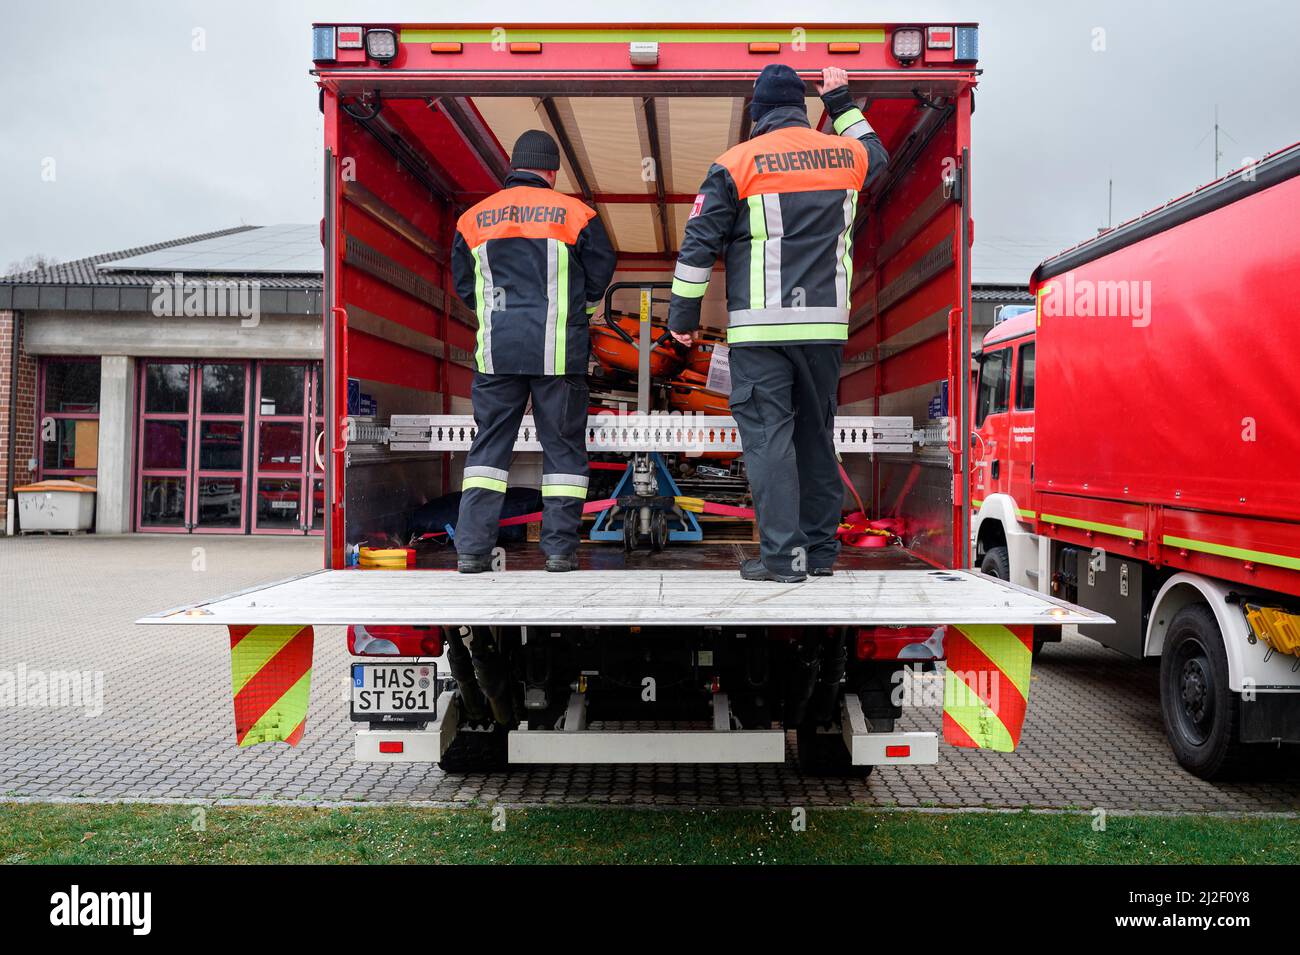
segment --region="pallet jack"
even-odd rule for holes
[[[693,514],[682,509],[675,500],[683,495],[658,451],[641,451],[633,454],[613,494],[618,503],[598,515],[589,536],[592,541],[622,541],[626,552],[632,552],[645,540],[654,552],[662,551],[670,542],[698,542],[703,540],[703,530]],[[625,282],[612,284],[606,291],[604,299],[604,317],[610,328],[638,351],[637,412],[644,415],[652,413],[650,362],[652,348],[672,340],[667,330],[656,340],[652,339],[651,314],[654,290],[671,290],[671,283],[639,283]],[[640,291],[638,336],[635,340],[613,318],[613,295],[629,287]]]

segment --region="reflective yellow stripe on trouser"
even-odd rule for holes
[[[464,469],[462,484],[462,491],[477,488],[504,494],[507,490],[508,470],[482,466],[471,466]]]
[[[588,485],[588,479],[585,475],[571,474],[543,474],[541,492],[543,497],[569,497],[585,499],[587,495]]]

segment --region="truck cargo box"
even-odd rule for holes
[[[815,771],[935,760],[934,734],[894,733],[904,660],[925,667],[953,651],[978,676],[1006,667],[1007,691],[946,711],[945,733],[958,744],[1013,748],[1025,711],[1031,646],[1038,630],[1108,618],[961,568],[969,559],[965,425],[969,413],[970,133],[978,32],[974,25],[653,26],[315,25],[312,57],[324,120],[325,427],[317,443],[327,477],[324,570],[152,616],[142,623],[229,626],[233,646],[250,635],[298,641],[312,624],[349,624],[353,653],[445,657],[456,687],[429,701],[435,670],[425,662],[372,664],[420,681],[417,714],[374,716],[375,674],[354,663],[354,719],[370,723],[356,738],[359,759],[436,759],[449,770],[522,762],[780,761],[786,728],[797,731],[800,763]],[[886,172],[859,198],[850,236],[850,323],[834,428],[859,537],[881,545],[847,553],[834,577],[766,587],[740,579],[735,563],[756,550],[745,514],[743,447],[723,396],[696,402],[700,381],[658,382],[649,343],[663,325],[679,239],[711,162],[750,133],[749,97],[760,69],[779,60],[809,81],[808,114],[814,128],[831,129],[812,87],[827,65],[845,68],[852,93],[891,155]],[[562,155],[556,186],[598,211],[618,256],[618,270],[591,327],[631,346],[592,369],[593,407],[586,437],[595,460],[578,574],[539,572],[535,545],[502,543],[500,573],[456,576],[444,529],[430,520],[442,497],[457,491],[473,426],[469,397],[479,320],[454,293],[449,253],[460,212],[502,187],[514,140],[530,127],[550,131]],[[616,487],[597,479],[647,468],[680,529],[648,522],[650,547],[643,549],[626,512],[618,535],[604,521],[625,507]],[[617,735],[592,724],[619,720],[704,719],[702,732]],[[524,420],[509,473],[513,487],[537,486],[537,436]],[[704,334],[717,336],[727,324],[723,281],[712,281],[703,299]]]

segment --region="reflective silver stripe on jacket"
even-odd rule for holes
[[[547,272],[547,309],[544,342],[544,354],[543,365],[544,373],[549,374],[554,367],[555,359],[556,337],[559,309],[560,294],[559,283],[559,257],[558,240],[546,239]]]
[[[678,260],[674,272],[674,277],[683,281],[694,283],[707,283],[710,279],[712,268],[691,266]]]
[[[496,297],[487,251],[486,240],[473,250],[478,262],[483,285],[483,301],[479,303],[481,312],[482,360],[482,371],[487,374],[493,374],[491,333],[492,327],[492,307]]]
[[[819,324],[832,323],[849,324],[849,313],[847,308],[827,306],[802,308],[790,307],[739,310],[728,312],[728,323],[730,327],[776,324]]]
[[[765,307],[778,309],[782,304],[782,282],[781,267],[783,226],[779,193],[769,193],[762,196],[766,221],[767,237],[764,246]]]
[[[837,237],[835,255],[835,264],[836,302],[839,308],[848,308],[851,277],[851,269],[849,257],[851,249],[851,233],[855,218],[857,193],[853,190],[845,190],[845,196],[842,205],[844,228]]]
[[[840,135],[856,139],[860,139],[873,131],[873,129],[865,119],[853,123],[841,132]]]

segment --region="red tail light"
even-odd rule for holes
[[[348,627],[347,638],[349,653],[358,656],[386,656],[437,657],[443,653],[443,639],[442,628],[431,626],[389,625],[365,626],[356,625]]]
[[[379,752],[389,754],[400,754],[404,752],[404,742],[400,741],[379,741]]]
[[[890,745],[885,747],[885,754],[886,758],[904,758],[910,756],[910,745]]]
[[[892,627],[883,626],[858,628],[855,647],[857,660],[893,660],[897,659],[923,661],[938,659],[942,657],[942,640],[935,635],[936,627]]]

